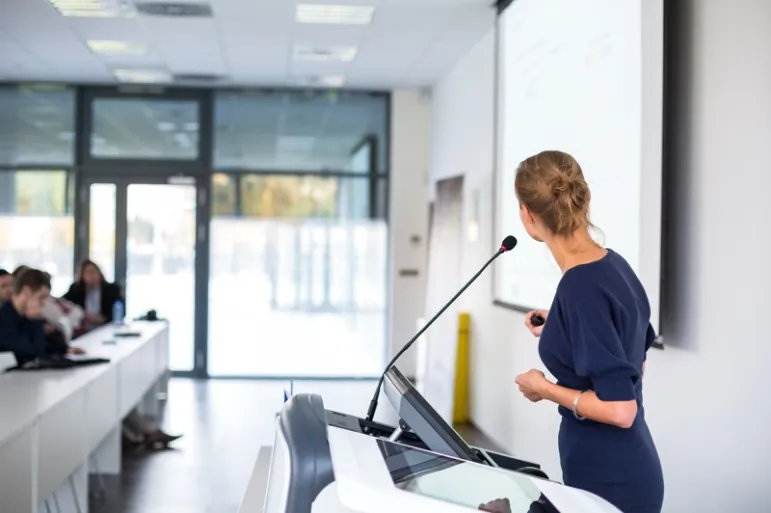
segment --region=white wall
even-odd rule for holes
[[[515,392],[513,381],[518,373],[539,365],[535,341],[524,328],[522,315],[492,305],[492,272],[487,272],[460,298],[461,307],[471,313],[472,326],[470,396],[471,418],[480,429],[520,457],[533,459],[544,465],[552,475],[560,468],[556,450],[556,438],[542,432],[546,425],[549,433],[555,432],[559,420],[553,408],[537,408],[524,403]],[[478,42],[434,88],[431,181],[462,174],[466,177],[465,218],[469,219],[474,190],[479,196],[479,241],[466,240],[463,250],[463,274],[470,276],[486,261],[499,246],[493,239],[494,109],[494,63],[495,32],[491,31]],[[501,258],[517,258],[515,251]]]
[[[415,332],[418,318],[422,316],[425,300],[428,216],[427,195],[431,125],[431,97],[428,91],[409,89],[392,91],[391,102],[389,220],[389,250],[391,255],[389,273],[390,295],[390,307],[388,327],[391,355],[398,351]],[[407,375],[415,375],[415,351],[409,351],[399,360],[399,367]],[[399,270],[418,270],[418,276],[399,276]],[[419,243],[412,242],[413,237],[419,237]]]
[[[771,498],[771,399],[767,367],[771,358],[771,343],[767,318],[771,307],[771,240],[766,223],[771,184],[767,153],[771,132],[771,3],[752,0],[687,0],[673,20],[682,52],[673,68],[679,87],[672,104],[676,106],[671,168],[675,175],[668,179],[667,249],[662,322],[667,340],[673,347],[651,353],[645,383],[646,412],[662,458],[667,489],[665,512],[767,511]],[[540,462],[553,477],[560,478],[556,438],[559,418],[553,405],[528,403],[515,391],[514,376],[533,367],[541,368],[535,341],[523,327],[523,315],[491,305],[491,274],[485,275],[463,300],[473,319],[471,416],[478,427],[518,456]],[[463,172],[470,183],[477,183],[481,198],[480,241],[464,243],[464,269],[470,274],[497,247],[492,234],[493,75],[494,39],[492,32],[476,45],[435,88],[433,114],[434,129],[431,180]]]

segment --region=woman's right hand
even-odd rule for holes
[[[545,323],[539,326],[534,326],[531,320],[533,316],[538,315],[542,317],[546,321],[548,314],[548,310],[534,310],[526,313],[525,324],[526,326],[535,337],[540,337],[542,332],[543,327]]]
[[[493,513],[512,513],[510,502],[508,498],[501,499],[496,499],[492,501],[485,504],[480,504],[477,510]]]

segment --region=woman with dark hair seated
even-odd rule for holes
[[[87,331],[113,321],[113,309],[116,302],[123,301],[121,286],[107,281],[99,266],[91,260],[84,260],[79,267],[75,283],[73,283],[63,298],[83,308],[85,315],[82,328]]]
[[[113,321],[113,312],[115,303],[124,301],[120,286],[107,281],[99,266],[91,260],[84,260],[80,264],[76,280],[62,298],[82,308],[85,314],[83,321],[82,332],[87,332]],[[145,445],[149,448],[165,448],[172,442],[178,439],[183,435],[171,435],[160,430],[154,421],[142,415],[134,408],[124,420],[124,444],[131,446]]]

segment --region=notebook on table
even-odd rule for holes
[[[87,357],[79,355],[53,355],[35,359],[20,366],[19,365],[7,369],[7,371],[24,371],[68,369],[107,363],[111,360],[105,358]]]

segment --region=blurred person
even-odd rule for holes
[[[63,299],[59,299],[49,296],[46,300],[43,309],[43,318],[45,321],[44,330],[46,335],[46,339],[49,345],[57,346],[64,346],[66,353],[69,354],[80,355],[85,354],[85,350],[77,346],[70,345],[75,334],[80,327],[84,316],[83,310],[79,307],[68,301]]]
[[[82,308],[84,312],[83,329],[88,331],[113,321],[113,309],[116,301],[123,301],[122,292],[120,286],[106,280],[99,266],[91,260],[86,259],[79,265],[76,281],[63,296],[64,299]]]
[[[31,269],[29,266],[25,265],[19,265],[14,269],[12,273],[12,277],[14,280],[18,278],[23,272],[29,269]]]
[[[7,270],[0,268],[0,304],[10,299],[12,295],[13,291],[13,276]]]
[[[54,298],[49,294],[44,303],[42,315],[44,335],[46,342],[46,350],[48,354],[68,354],[81,355],[86,353],[82,348],[70,345],[75,327],[80,326],[82,319],[82,311],[72,304],[68,302]],[[20,265],[13,272],[12,277],[16,281],[20,275],[31,268],[25,265]],[[67,315],[63,312],[63,308],[59,306],[60,302],[68,303],[73,309],[80,310],[81,315],[76,311],[72,311],[71,315]]]
[[[13,353],[18,365],[20,366],[48,354],[43,325],[42,315],[44,303],[49,296],[51,287],[49,274],[38,270],[25,268],[14,277],[11,298],[0,305],[0,351],[9,351]]]
[[[116,301],[123,301],[121,288],[116,284],[107,281],[99,266],[92,260],[87,259],[82,261],[79,267],[76,280],[62,298],[81,308],[84,312],[82,330],[87,332],[113,321],[113,308]],[[182,435],[172,435],[162,431],[154,420],[141,414],[137,409],[133,409],[124,420],[123,426],[124,442],[125,446],[138,446],[143,445],[152,449],[165,448],[172,442],[179,439]]]

